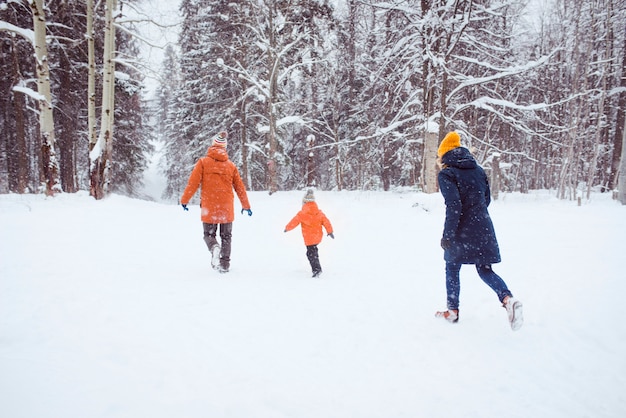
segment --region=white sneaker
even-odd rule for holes
[[[508,297],[503,305],[507,312],[509,322],[512,330],[515,331],[519,330],[523,324],[523,307],[522,303],[518,300],[512,297]]]
[[[212,249],[211,254],[212,252],[212,256],[211,263],[213,269],[218,269],[220,266],[220,258],[221,248],[220,246],[216,244]]]
[[[442,318],[446,320],[451,323],[457,323],[459,318],[459,310],[457,309],[458,310],[453,310],[439,311],[434,314],[438,318]]]

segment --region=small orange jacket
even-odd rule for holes
[[[290,222],[285,226],[285,231],[290,231],[300,224],[305,245],[307,246],[319,244],[322,240],[323,234],[322,225],[328,234],[334,233],[331,223],[322,211],[320,210],[315,202],[308,202],[303,204],[302,208]]]
[[[207,155],[199,160],[192,171],[186,187],[181,198],[181,204],[187,204],[201,184],[201,219],[203,223],[219,224],[234,222],[234,196],[233,189],[237,194],[243,209],[250,209],[250,206],[244,184],[236,167],[228,158],[228,154],[224,148],[213,146],[207,150]]]

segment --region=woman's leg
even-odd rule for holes
[[[503,279],[495,273],[492,269],[491,264],[484,265],[476,265],[476,269],[480,277],[497,295],[501,303],[505,301],[503,300],[508,296],[512,296],[512,295]]]
[[[459,310],[460,281],[460,272],[461,264],[448,262],[446,264],[446,279],[447,301],[447,306],[448,310]]]

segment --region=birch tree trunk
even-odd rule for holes
[[[43,0],[32,0],[29,2],[33,14],[34,34],[34,42],[38,92],[40,96],[39,101],[39,120],[40,124],[39,131],[41,147],[42,161],[42,179],[45,184],[45,194],[51,196],[56,192],[60,192],[59,169],[55,148],[55,139],[53,111],[50,82],[50,77],[48,55],[46,40],[46,20],[43,5]]]
[[[500,172],[500,153],[495,153],[492,160],[491,185],[490,184],[491,193],[491,197],[496,201],[499,197],[501,173]]]
[[[112,152],[114,113],[115,69],[115,32],[113,12],[116,9],[117,0],[106,0],[105,11],[105,32],[103,66],[104,71],[103,78],[102,108],[100,130],[97,141],[90,150],[91,169],[90,178],[90,192],[92,196],[98,200],[104,198],[108,192],[108,187],[110,180],[110,160]]]
[[[422,169],[421,178],[422,188],[425,193],[433,193],[437,191],[437,168],[436,164],[438,141],[438,137],[441,127],[437,127],[437,133],[429,124],[429,118],[434,112],[434,101],[435,87],[432,81],[438,77],[433,73],[435,69],[430,58],[425,58],[422,63],[423,100],[422,107],[424,113],[424,117],[427,122],[424,137],[424,144],[422,160]],[[425,51],[429,50],[429,42],[433,36],[433,31],[431,27],[427,27],[422,38],[422,47]],[[427,0],[421,0],[422,19],[426,19],[426,17],[430,12],[432,4]]]
[[[95,73],[96,64],[95,63],[95,43],[93,23],[94,19],[94,9],[93,0],[87,0],[86,34],[88,49],[88,134],[89,152],[93,149],[97,141],[96,130],[96,112]]]
[[[423,162],[422,166],[423,170],[422,178],[423,180],[423,191],[426,193],[433,193],[437,192],[437,168],[436,164],[438,144],[438,133],[429,131],[427,130],[425,134]]]

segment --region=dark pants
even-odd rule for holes
[[[220,265],[227,270],[230,266],[231,243],[232,233],[232,223],[214,224],[203,223],[204,235],[204,240],[210,252],[211,252],[214,246],[219,244],[216,238],[217,231],[219,225],[219,232],[221,240]]]
[[[461,264],[450,262],[446,262],[446,279],[447,301],[447,308],[450,310],[458,310],[459,305],[460,283],[460,272]],[[503,279],[494,272],[490,264],[484,265],[475,265],[476,269],[481,279],[497,294],[501,303],[506,296],[512,296],[512,295]]]
[[[319,273],[322,271],[321,266],[319,260],[318,249],[317,245],[309,245],[311,246],[306,246],[307,250],[306,254],[312,269],[314,275],[315,274]]]

